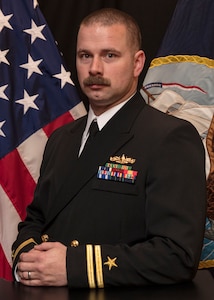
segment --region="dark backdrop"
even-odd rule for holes
[[[38,0],[40,7],[53,34],[58,44],[60,50],[63,54],[65,62],[68,68],[72,72],[72,77],[84,101],[84,97],[81,92],[77,80],[75,65],[75,50],[76,36],[79,24],[83,17],[92,11],[104,7],[114,7],[125,11],[134,16],[141,28],[143,37],[143,43],[142,47],[146,54],[147,60],[139,82],[142,83],[150,63],[156,54],[168,25],[170,21],[177,2],[179,0],[100,0]]]

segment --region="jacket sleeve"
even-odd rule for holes
[[[179,126],[168,130],[162,139],[151,150],[151,162],[148,166],[146,192],[146,220],[147,234],[145,239],[131,244],[103,245],[86,244],[75,248],[71,247],[67,249],[67,269],[68,283],[70,287],[102,287],[127,285],[172,284],[192,280],[195,275],[199,262],[203,239],[206,208],[206,186],[204,150],[203,145],[197,132],[193,126],[186,122],[182,122]]]
[[[55,144],[55,140],[57,136],[57,129],[49,139],[45,148],[44,155],[41,167],[40,176],[35,191],[34,198],[31,204],[27,208],[27,215],[24,221],[18,224],[18,233],[17,238],[14,242],[12,246],[12,255],[13,269],[13,273],[19,259],[20,254],[23,252],[27,252],[31,250],[35,245],[46,241],[46,236],[42,234],[42,229],[44,225],[46,217],[45,215],[47,210],[48,205],[48,201],[40,201],[41,196],[41,192],[40,188],[42,184],[44,174],[48,168],[47,167],[48,164],[51,163],[52,156],[54,152],[53,145]]]

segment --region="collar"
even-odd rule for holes
[[[88,132],[91,123],[95,118],[97,121],[97,122],[99,130],[103,130],[102,129],[111,118],[133,97],[133,95],[130,97],[126,100],[121,103],[120,103],[113,107],[108,110],[102,114],[98,116],[95,115],[91,107],[92,106],[89,106],[89,110],[88,115],[87,122],[83,136],[85,132],[87,136]]]
[[[89,111],[88,113],[86,126],[82,136],[81,145],[79,154],[81,153],[84,147],[84,146],[89,134],[89,128],[91,123],[95,118],[97,121],[97,122],[99,130],[103,130],[102,129],[111,118],[133,97],[133,95],[121,103],[118,104],[108,110],[102,114],[98,116],[95,115],[90,105],[89,107]]]

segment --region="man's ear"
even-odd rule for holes
[[[145,58],[146,60],[145,54],[143,50],[140,50],[135,53],[135,60],[134,75],[136,77],[138,77],[142,71],[145,63]]]

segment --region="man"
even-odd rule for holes
[[[190,123],[166,115],[146,105],[137,89],[138,78],[143,68],[145,56],[141,49],[141,36],[137,24],[129,15],[114,9],[103,9],[93,13],[83,20],[78,33],[76,62],[79,82],[83,91],[88,97],[90,105],[88,116],[80,119],[55,131],[47,143],[41,168],[41,173],[32,204],[28,207],[26,220],[19,224],[19,233],[13,247],[14,274],[21,283],[32,286],[50,285],[59,286],[99,288],[111,286],[159,284],[171,284],[192,279],[197,269],[203,239],[206,195],[205,189],[204,150],[197,131]],[[89,137],[87,146],[88,131],[91,123],[95,118],[99,129],[94,138]]]

